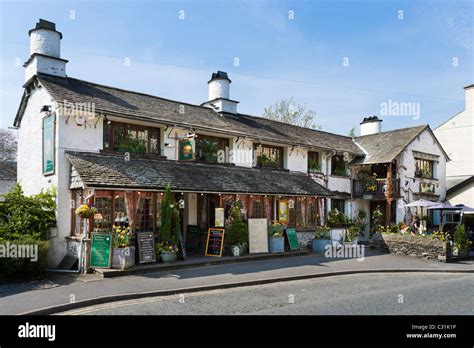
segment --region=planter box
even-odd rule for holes
[[[324,253],[327,245],[331,246],[331,240],[325,239],[313,239],[312,242],[312,251],[315,253]]]
[[[270,253],[273,253],[284,252],[284,237],[272,237],[274,238],[269,238],[269,249]]]
[[[176,252],[162,252],[161,254],[161,258],[164,263],[171,263],[177,260],[177,256]]]
[[[113,249],[112,260],[112,268],[117,269],[125,269],[135,265],[135,249],[134,245],[126,248],[115,248]]]

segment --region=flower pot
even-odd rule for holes
[[[272,237],[270,238],[269,239],[269,249],[270,253],[273,253],[284,252],[284,237]]]
[[[239,245],[231,245],[230,248],[230,252],[232,256],[241,256],[243,255],[245,251],[244,247],[243,247]]]
[[[176,252],[172,252],[164,251],[161,254],[161,258],[164,263],[170,263],[175,261],[177,257]]]
[[[126,248],[115,248],[113,249],[112,260],[112,268],[117,269],[125,269],[135,265],[135,249],[134,245]]]
[[[327,239],[313,239],[312,242],[312,251],[315,253],[324,253],[327,245],[331,245],[331,241]]]

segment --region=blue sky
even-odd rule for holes
[[[207,100],[207,82],[212,71],[226,70],[232,79],[231,98],[240,101],[239,112],[260,115],[265,107],[283,98],[293,97],[297,103],[305,103],[317,113],[317,122],[324,130],[347,135],[351,127],[358,126],[363,117],[381,114],[381,103],[390,101],[397,103],[420,103],[420,117],[384,115],[383,130],[429,123],[433,128],[464,108],[464,86],[474,83],[473,52],[473,1],[438,1],[240,1],[111,1],[0,1],[0,128],[11,126],[22,94],[24,68],[14,63],[28,59],[28,32],[40,18],[55,22],[58,30],[63,32],[62,57],[69,60],[66,73],[72,77],[197,104]],[[130,66],[124,64],[126,58],[130,59]],[[235,66],[236,57],[240,65]]]

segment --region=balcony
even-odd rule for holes
[[[386,183],[387,179],[376,179],[374,183],[366,181],[353,179],[352,182],[352,187],[353,197],[356,198],[365,196],[377,199],[385,199]],[[392,179],[392,188],[394,193],[394,197],[398,196],[400,192],[400,179]]]

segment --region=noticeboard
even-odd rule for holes
[[[156,261],[155,246],[153,232],[138,232],[137,235],[137,239],[139,263],[147,263]]]
[[[215,208],[215,222],[214,227],[224,227],[224,208]]]
[[[221,257],[222,255],[223,248],[224,242],[224,237],[225,229],[217,228],[209,228],[208,231],[207,241],[206,246],[205,255],[208,256]]]
[[[288,242],[289,248],[291,251],[295,250],[299,250],[299,244],[296,231],[294,228],[287,228],[285,234]]]
[[[280,200],[279,203],[278,219],[280,223],[286,224],[288,221],[288,214],[289,210],[288,205],[288,200]]]
[[[111,264],[111,260],[112,252],[111,254],[112,240],[112,234],[108,233],[91,233],[91,242],[90,263],[90,267],[101,268],[110,268]]]
[[[248,218],[249,243],[249,254],[256,253],[269,253],[268,243],[267,218]]]

